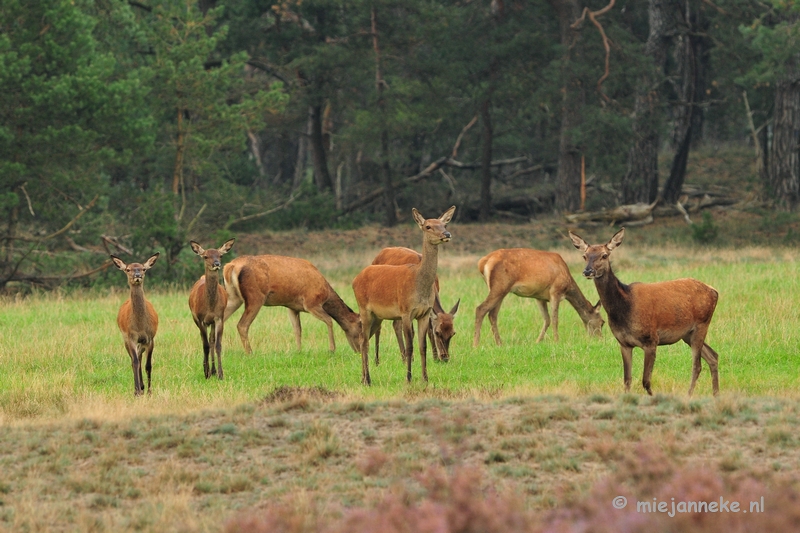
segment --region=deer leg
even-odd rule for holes
[[[125,347],[128,352],[131,359],[135,388],[135,397],[143,394],[143,386],[141,382],[140,371],[140,362],[137,350],[137,345],[126,339],[125,343]]]
[[[537,299],[536,302],[539,308],[542,315],[544,321],[542,329],[536,341],[537,343],[542,341],[549,326],[551,321],[547,306],[547,302],[542,300]]]
[[[224,320],[218,317],[217,317],[213,326],[215,333],[215,348],[217,356],[217,368],[218,366],[217,376],[219,380],[223,379],[222,353],[222,340],[224,328]]]
[[[630,391],[630,389],[632,378],[631,374],[632,372],[631,368],[632,366],[632,355],[633,347],[631,347],[620,345],[622,358],[623,362],[624,384],[626,393]]]
[[[148,378],[147,385],[147,394],[150,395],[151,393],[151,379],[152,359],[152,355],[154,347],[154,340],[151,338],[148,344],[145,346],[146,356],[145,370]],[[140,382],[142,381],[141,374],[141,366],[140,369]]]
[[[561,299],[556,296],[551,298],[551,310],[552,320],[553,336],[554,342],[559,342],[559,333],[558,329],[559,319],[559,311]]]
[[[322,321],[327,325],[328,331],[329,349],[331,352],[335,352],[335,344],[333,328],[333,321],[331,317],[328,313],[324,311],[321,305],[318,307],[313,307],[307,310],[312,315]]]
[[[402,319],[402,325],[405,339],[404,354],[404,359],[407,365],[407,382],[411,382],[412,376],[412,363],[413,341],[413,325],[410,316],[404,316]]]
[[[430,325],[430,321],[429,314],[426,314],[417,320],[418,330],[418,340],[421,363],[422,380],[428,382],[426,354],[427,350],[426,343],[428,333]]]
[[[229,293],[228,300],[224,312],[224,316],[223,320],[225,321],[242,305],[243,301],[237,297],[231,297]]]
[[[651,383],[651,377],[655,361],[657,345],[643,347],[644,353],[644,363],[642,384],[647,393],[652,396]]]
[[[300,320],[299,312],[294,310],[290,308],[287,308],[290,321],[292,325],[295,337],[296,347],[297,351],[301,351],[302,328]]]
[[[248,337],[249,329],[260,310],[261,305],[249,304],[245,303],[245,309],[237,325],[237,329],[244,349],[247,354],[252,354],[252,349]]]
[[[447,357],[443,358],[445,354],[440,357],[439,343],[441,342],[436,334],[435,329],[430,318],[428,320],[428,333],[427,337],[430,342],[431,346],[433,359],[436,361],[447,361]]]
[[[210,347],[210,375],[205,376],[207,378],[211,375],[216,375],[217,371],[215,363],[215,354],[217,342],[215,324],[209,324],[208,327],[208,340]]]
[[[403,362],[405,362],[405,345],[403,329],[401,320],[392,320],[392,326],[396,336],[401,355],[403,358]]]
[[[375,365],[378,366],[380,361],[379,354],[379,348],[381,329],[381,324],[379,324],[375,331],[374,338],[375,336]]]
[[[376,337],[376,365],[380,364],[379,363],[379,359],[378,352],[379,343],[378,342],[382,328],[382,320],[373,317],[373,321],[369,333],[368,338],[374,336]]]
[[[701,351],[701,355],[706,361],[709,367],[712,377],[712,385],[713,395],[717,396],[719,392],[718,362],[719,356],[716,351],[707,344],[705,342]]]
[[[502,301],[500,301],[496,306],[489,311],[489,318],[493,334],[495,339],[496,345],[502,345],[503,343],[500,337],[498,325],[498,317]]]
[[[373,325],[373,318],[370,312],[362,312],[360,316],[362,324],[361,343],[362,369],[362,384],[367,385],[371,385],[371,381],[368,368],[369,362],[368,352],[369,350],[369,340]]]
[[[203,346],[203,351],[204,357],[203,362],[204,374],[207,380],[210,376],[209,365],[209,351],[210,347],[205,325],[201,322],[195,318],[195,322],[200,331],[201,338]]]

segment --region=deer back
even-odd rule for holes
[[[562,297],[574,281],[563,258],[557,253],[521,248],[513,249],[499,249],[485,256],[479,260],[478,267],[490,290],[503,290],[524,297],[535,298],[546,301],[551,299],[551,293]]]
[[[225,265],[224,274],[226,286],[235,285],[245,302],[261,302],[261,305],[274,306],[284,306],[297,310],[323,304],[330,296],[330,286],[318,269],[304,259],[273,255],[261,255],[257,256],[240,256]]]

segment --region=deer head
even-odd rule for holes
[[[154,265],[160,254],[161,253],[156,253],[145,261],[145,263],[135,263],[127,264],[119,258],[113,255],[110,256],[112,260],[119,270],[123,271],[127,276],[129,285],[133,287],[140,285],[143,283],[146,271],[150,269]]]
[[[218,271],[221,267],[221,256],[228,252],[234,244],[235,239],[230,239],[217,249],[211,249],[207,250],[203,249],[201,245],[194,241],[190,241],[190,245],[195,254],[201,257],[204,261],[207,270],[212,271]]]
[[[416,208],[412,208],[412,214],[419,227],[423,231],[425,242],[430,244],[435,245],[450,241],[451,235],[446,228],[452,217],[455,210],[455,206],[454,205],[438,218],[425,219]]]
[[[624,236],[625,229],[621,228],[606,245],[590,245],[578,235],[570,231],[569,234],[574,246],[583,253],[583,257],[586,262],[586,266],[583,272],[584,276],[589,279],[595,279],[602,278],[610,269],[610,253],[622,243]]]

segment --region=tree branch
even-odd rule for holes
[[[224,225],[223,229],[228,230],[232,226],[239,223],[259,218],[276,212],[286,208],[298,198],[302,195],[302,190],[296,194],[293,193],[285,203],[265,211],[231,220]]]
[[[601,36],[605,52],[605,66],[604,73],[597,83],[597,90],[604,100],[609,103],[610,99],[602,90],[602,84],[609,75],[610,46],[608,38],[603,27],[597,19],[597,17],[601,16],[612,9],[616,0],[610,0],[608,6],[596,11],[592,11],[587,7],[585,7],[580,18],[569,27],[576,30],[587,16],[597,28]]]

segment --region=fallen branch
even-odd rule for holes
[[[280,205],[265,211],[231,220],[224,225],[223,229],[228,230],[232,226],[239,223],[263,217],[286,208],[303,194],[301,190],[300,192],[292,194],[287,201]]]
[[[651,204],[639,203],[619,206],[595,212],[568,214],[565,215],[566,220],[571,223],[588,222],[607,222],[613,224],[619,222],[626,222],[630,221],[643,220],[650,216],[658,202],[657,200]]]

